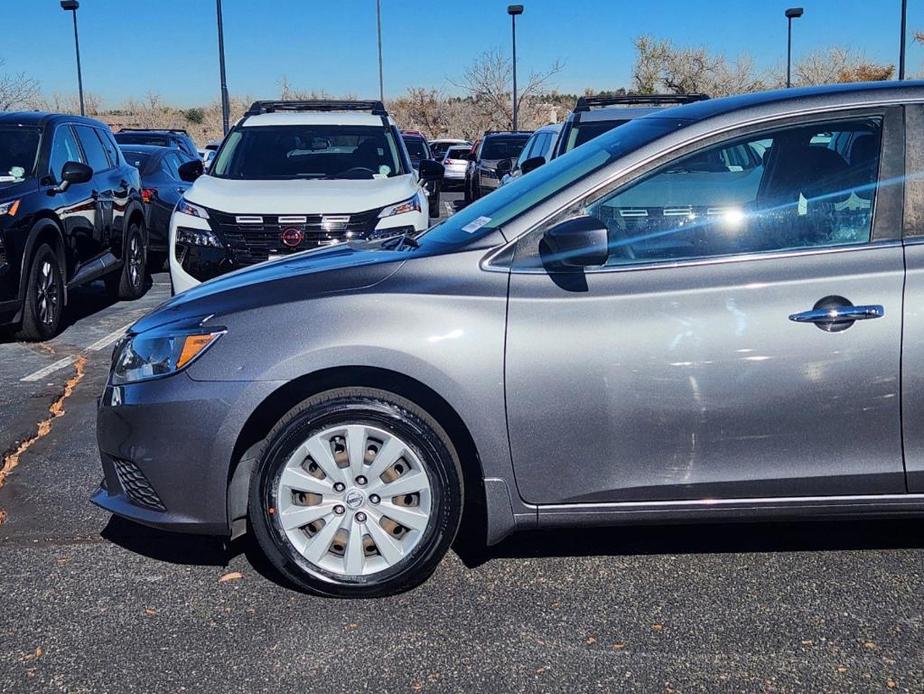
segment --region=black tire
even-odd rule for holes
[[[59,258],[48,244],[41,244],[34,254],[29,267],[21,325],[15,334],[18,339],[33,341],[42,341],[50,339],[59,333],[65,302],[64,282]]]
[[[430,218],[436,218],[440,217],[440,189],[438,186],[430,195],[428,201],[428,213]]]
[[[464,189],[463,194],[463,198],[465,205],[469,204],[473,201],[472,198],[470,182],[467,176],[463,183],[463,187]]]
[[[344,388],[324,392],[307,399],[284,415],[268,435],[251,479],[248,515],[259,547],[273,566],[294,585],[308,592],[327,597],[378,597],[402,592],[417,586],[430,576],[449,548],[459,527],[463,505],[462,473],[458,456],[447,434],[432,417],[412,402],[388,392],[369,388]],[[415,453],[425,468],[431,484],[431,509],[429,521],[419,541],[405,557],[389,568],[366,576],[348,576],[329,573],[310,563],[294,548],[282,529],[275,513],[275,488],[283,468],[294,450],[312,435],[328,428],[353,423],[375,426],[401,438]]]
[[[147,251],[144,234],[140,225],[132,222],[125,237],[125,245],[123,249],[123,264],[120,270],[107,276],[105,282],[107,289],[112,297],[121,300],[135,300],[143,296],[146,290],[147,275],[146,271]]]

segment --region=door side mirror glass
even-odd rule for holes
[[[502,160],[497,163],[495,169],[498,176],[500,177],[505,175],[511,171],[513,165],[511,159],[507,158]]]
[[[63,193],[72,184],[77,184],[89,182],[92,178],[93,174],[93,169],[89,166],[83,163],[75,161],[68,161],[62,166],[61,175],[61,181],[56,190]]]
[[[521,164],[520,169],[522,174],[526,174],[538,168],[546,163],[544,156],[535,156],[527,159]]]
[[[204,173],[204,166],[202,161],[198,159],[187,161],[178,167],[178,172],[181,180],[188,182],[193,182]]]
[[[426,182],[435,181],[442,179],[444,175],[444,168],[442,164],[432,160],[427,159],[421,161],[419,164],[419,179]]]
[[[547,230],[543,235],[542,244],[546,249],[541,249],[544,261],[550,264],[571,267],[603,266],[609,256],[607,227],[599,220],[590,216],[581,216],[560,223]]]

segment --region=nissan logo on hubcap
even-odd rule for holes
[[[280,237],[283,244],[291,248],[297,247],[304,239],[304,234],[303,229],[292,227],[281,230]]]
[[[346,495],[344,499],[347,506],[351,509],[355,509],[361,506],[365,499],[363,493],[355,489],[351,489]]]

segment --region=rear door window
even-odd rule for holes
[[[96,172],[108,170],[111,166],[107,155],[94,128],[82,125],[74,126],[76,131],[89,166]]]

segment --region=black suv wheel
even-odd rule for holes
[[[58,333],[64,306],[64,284],[60,262],[53,249],[49,245],[42,243],[34,254],[29,267],[21,326],[16,335],[20,340],[41,341],[52,338]]]
[[[131,223],[126,238],[126,245],[124,251],[124,261],[121,271],[117,274],[113,273],[105,278],[107,289],[113,297],[123,300],[134,300],[141,297],[145,292],[147,252],[145,241],[141,226],[136,223]]]

